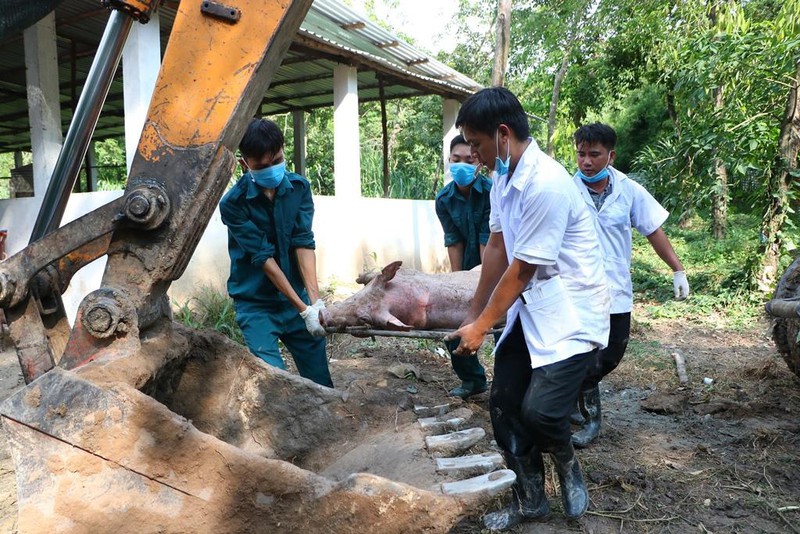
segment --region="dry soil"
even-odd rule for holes
[[[800,531],[800,379],[790,372],[774,348],[766,319],[755,323],[745,331],[732,331],[696,324],[649,320],[635,325],[632,344],[621,366],[602,383],[604,426],[598,443],[578,453],[590,488],[591,510],[579,521],[567,521],[562,514],[552,473],[546,483],[554,512],[547,522],[524,524],[513,532],[536,533],[586,532],[591,533],[648,532],[779,533]],[[376,411],[373,420],[365,422],[373,431],[355,443],[344,442],[303,459],[303,466],[338,480],[353,472],[367,471],[428,489],[452,479],[436,473],[434,459],[424,450],[424,438],[411,408],[416,404],[431,405],[449,402],[474,412],[468,426],[482,426],[488,435],[472,449],[476,453],[493,449],[487,394],[462,403],[447,397],[447,391],[458,383],[438,342],[388,338],[362,339],[341,335],[329,339],[332,374],[337,388],[384,399],[395,409]],[[0,448],[0,532],[16,532],[14,468],[5,447]],[[4,399],[23,384],[9,340],[0,340],[0,398]],[[481,533],[480,514],[504,505],[506,494],[455,525],[454,533]],[[680,383],[672,356],[677,353],[685,358],[689,382]],[[491,370],[491,351],[485,346],[481,356]]]

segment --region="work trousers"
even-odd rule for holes
[[[515,456],[524,456],[535,450],[542,452],[559,452],[571,444],[571,428],[569,418],[576,404],[580,387],[585,377],[586,367],[596,350],[575,355],[565,360],[533,369],[520,320],[517,319],[508,336],[500,343],[495,354],[494,377],[490,397],[490,413],[496,441],[503,450]]]
[[[487,384],[487,380],[484,367],[480,363],[477,355],[471,356],[464,356],[454,355],[453,352],[459,345],[460,337],[452,340],[445,342],[446,347],[449,353],[453,369],[462,382],[462,386],[475,390],[481,389]],[[495,342],[499,339],[499,333],[494,334]]]
[[[585,391],[596,387],[602,379],[619,365],[623,357],[630,338],[631,312],[610,315],[610,329],[609,342],[607,347],[597,352],[596,356],[589,364],[581,390]]]
[[[288,304],[276,302],[250,301],[237,299],[235,302],[236,320],[242,331],[247,345],[252,353],[270,365],[283,369],[287,368],[279,350],[278,340],[282,341],[291,354],[300,375],[323,386],[333,387],[328,367],[325,337],[313,337],[305,328],[305,323],[295,308]]]

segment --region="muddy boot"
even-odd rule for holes
[[[523,457],[518,457],[508,453],[504,454],[508,468],[513,470],[517,474],[517,479],[513,487],[513,499],[510,505],[499,511],[487,514],[483,518],[483,522],[486,528],[493,531],[499,531],[506,530],[526,520],[542,519],[548,516],[551,511],[546,497],[544,483],[544,466],[541,454],[537,449]]]
[[[466,400],[469,397],[483,393],[488,390],[488,386],[485,381],[481,384],[474,384],[474,383],[464,381],[462,385],[452,389],[449,393],[450,396],[456,396]]]
[[[551,453],[555,468],[559,478],[562,501],[564,507],[565,515],[571,519],[581,518],[588,508],[589,502],[589,496],[583,478],[579,462],[575,454],[574,449],[571,444],[566,449],[557,453]]]
[[[582,391],[579,395],[578,400],[574,412],[570,416],[570,424],[577,426],[583,426],[586,421],[582,408],[583,402]]]
[[[583,428],[572,435],[572,442],[575,447],[580,448],[586,447],[598,437],[600,430],[602,418],[599,385],[593,388],[580,393],[583,400],[583,405],[586,415],[586,421],[583,425]]]

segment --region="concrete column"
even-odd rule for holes
[[[357,83],[357,69],[348,65],[337,65],[334,69],[334,170],[335,196],[349,199],[358,199],[361,195],[360,172],[360,148]]]
[[[31,142],[33,157],[34,194],[37,199],[37,205],[40,205],[49,184],[63,141],[60,113],[58,67],[55,25],[55,14],[51,12],[37,23],[23,32],[25,56],[29,122],[31,130]]]
[[[296,110],[292,112],[293,122],[293,142],[294,152],[293,156],[294,172],[306,177],[306,136],[305,113],[301,110]]]
[[[446,166],[449,160],[450,147],[450,143],[455,136],[459,133],[455,126],[456,119],[460,108],[460,103],[453,99],[445,99],[443,102],[443,143],[442,148],[443,166]]]
[[[94,192],[98,190],[98,176],[96,154],[94,141],[91,141],[87,149],[87,154],[85,160],[86,164],[87,182],[87,192]]]
[[[126,159],[128,173],[136,151],[160,68],[161,60],[161,54],[158,11],[156,11],[147,24],[134,23],[123,50],[123,79]]]

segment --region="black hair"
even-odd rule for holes
[[[458,134],[451,140],[450,145],[450,152],[452,152],[455,146],[460,145],[468,145],[469,147],[469,144],[463,136],[464,135]]]
[[[530,135],[530,129],[527,116],[521,104],[515,95],[507,89],[502,87],[489,87],[481,90],[468,97],[461,106],[456,121],[456,127],[460,128],[464,126],[493,137],[500,124],[506,124],[518,141],[525,141]]]
[[[577,147],[584,143],[589,145],[600,144],[609,151],[614,150],[616,145],[617,137],[616,133],[613,128],[605,124],[598,122],[579,127],[572,136]]]
[[[253,118],[250,123],[239,145],[239,151],[243,157],[259,158],[266,154],[275,154],[284,147],[284,137],[282,132],[278,125],[272,121],[265,119]]]

